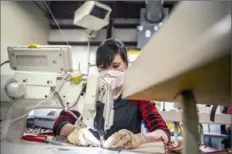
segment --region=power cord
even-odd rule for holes
[[[2,128],[6,126],[6,125],[10,125],[10,124],[23,118],[27,116],[31,111],[32,110],[36,109],[37,108],[42,104],[47,101],[48,101],[52,100],[56,92],[59,92],[63,86],[65,81],[65,79],[68,79],[66,78],[70,76],[69,75],[65,76],[61,81],[61,83],[58,87],[57,90],[53,91],[47,98],[37,103],[37,105],[36,105],[32,108],[30,108],[28,112],[27,112],[21,116],[11,120],[8,122],[6,122],[2,124],[1,125],[0,127]]]
[[[4,65],[5,64],[9,63],[11,61],[8,60],[4,61],[4,62],[0,64],[0,67]]]

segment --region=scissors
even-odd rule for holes
[[[26,135],[22,137],[23,140],[35,142],[49,143],[55,145],[65,145],[65,143],[60,142],[51,140],[46,137],[48,136],[41,136],[43,135],[40,136]]]

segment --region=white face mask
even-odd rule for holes
[[[104,70],[106,71],[101,71],[100,73],[100,77],[104,78],[105,82],[106,80],[107,82],[111,87],[113,91],[115,91],[115,89],[123,85],[124,77],[124,72],[115,70]],[[122,88],[120,91],[116,93],[114,92],[114,99],[118,98],[119,94],[120,95],[122,91]]]

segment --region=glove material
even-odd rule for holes
[[[126,149],[131,149],[136,147],[140,145],[148,142],[147,138],[142,134],[134,134],[130,131],[125,129],[123,129],[119,131],[110,136],[104,143],[103,146],[104,148],[113,149],[117,148]]]
[[[81,146],[99,146],[101,145],[99,140],[91,133],[88,127],[84,128],[80,128],[79,127],[75,128],[71,134],[67,137],[67,139],[69,143]]]

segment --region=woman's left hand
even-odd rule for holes
[[[168,152],[169,151],[174,152],[181,153],[181,152],[183,148],[183,138],[182,137],[178,137],[178,144],[176,144],[172,141],[168,144],[170,145],[167,145]]]
[[[168,135],[165,133],[166,132],[160,129],[158,129],[152,132],[148,133],[145,134],[148,140],[148,142],[152,142],[160,140],[162,140],[166,145],[169,141]]]
[[[123,129],[119,131],[110,136],[104,143],[103,146],[104,148],[113,149],[117,148],[122,149],[130,149],[135,148],[140,145],[148,142],[147,138],[142,134],[134,134],[130,131],[125,129]]]

